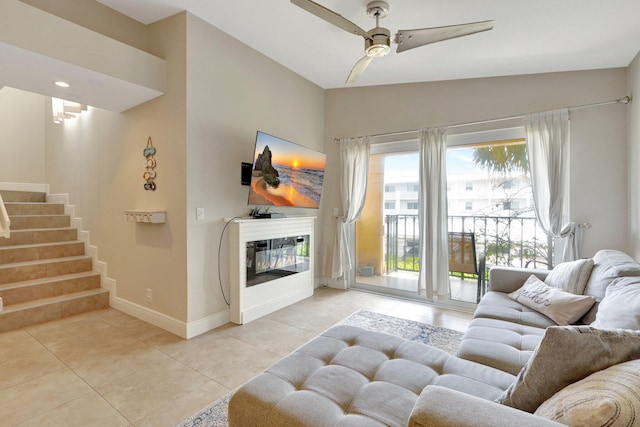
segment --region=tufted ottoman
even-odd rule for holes
[[[368,331],[354,326],[341,325],[333,327],[281,360],[266,371],[241,387],[233,396],[229,404],[229,423],[230,427],[272,426],[406,426],[418,397],[427,385],[435,385],[494,401],[516,378],[505,372],[455,357],[433,347],[381,333]]]

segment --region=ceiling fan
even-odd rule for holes
[[[365,56],[355,64],[346,81],[347,85],[352,84],[359,78],[373,59],[385,56],[390,52],[391,37],[388,29],[379,26],[379,20],[387,16],[389,12],[389,4],[384,1],[371,1],[367,6],[367,15],[376,19],[376,27],[367,31],[335,12],[311,0],[291,0],[291,3],[350,33],[362,36],[365,41]],[[490,30],[493,28],[493,20],[438,27],[408,30],[399,30],[394,37],[394,42],[398,44],[396,52],[401,52],[428,44]]]

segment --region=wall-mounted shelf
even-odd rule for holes
[[[148,223],[165,223],[166,219],[166,211],[158,211],[136,210],[126,210],[125,213],[126,220],[129,222]]]

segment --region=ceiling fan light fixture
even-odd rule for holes
[[[352,69],[345,84],[353,84],[365,70],[373,59],[383,57],[390,53],[391,38],[389,29],[380,27],[379,21],[389,14],[389,4],[384,0],[370,1],[367,5],[367,15],[376,20],[376,27],[369,31],[366,31],[341,15],[311,0],[290,0],[293,4],[330,23],[350,33],[362,36],[365,41],[365,56],[360,59]],[[490,30],[493,28],[493,20],[484,21],[437,27],[424,28],[409,30],[399,30],[393,39],[398,45],[396,52],[401,52],[429,44]]]
[[[382,57],[387,55],[390,51],[390,47],[388,45],[380,44],[376,44],[378,45],[373,45],[366,49],[366,55],[372,57]]]
[[[383,57],[387,55],[391,51],[390,42],[390,34],[388,29],[376,27],[368,33],[369,38],[365,39],[365,54],[370,57]]]

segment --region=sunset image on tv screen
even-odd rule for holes
[[[258,132],[256,138],[251,184],[248,205],[290,206],[312,208],[319,208],[326,162],[326,155],[322,153],[262,132]]]

